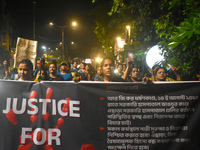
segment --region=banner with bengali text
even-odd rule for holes
[[[199,101],[200,93],[200,82],[164,82],[152,84],[136,83],[124,83],[86,82],[74,83],[73,81],[43,82],[38,83],[34,82],[10,81],[0,80],[0,137],[0,149],[3,150],[94,150],[135,150],[186,150],[191,149],[196,150],[200,149],[200,128],[200,105]]]

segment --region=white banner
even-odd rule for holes
[[[26,59],[32,60],[30,61],[34,64],[32,65],[35,66],[35,61],[37,54],[37,43],[39,42],[35,41],[26,39],[18,37],[16,48],[16,55],[14,63],[14,68],[18,68],[18,64],[21,60]]]

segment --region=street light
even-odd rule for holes
[[[68,27],[69,25],[64,26],[60,26],[55,24],[52,22],[49,23],[51,24],[49,25],[54,26],[60,29],[62,33],[62,55],[64,61],[65,59],[64,46],[64,29]],[[72,26],[76,26],[78,24],[76,22],[72,22]]]
[[[127,25],[125,31],[125,41],[126,43],[130,42],[130,37],[131,29],[129,25]]]

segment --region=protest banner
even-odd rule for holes
[[[33,66],[35,66],[35,61],[37,54],[37,41],[30,40],[18,37],[17,41],[16,50],[16,56],[14,62],[14,68],[18,68],[18,65],[20,61],[24,59],[28,59],[31,60],[32,64],[33,62]]]
[[[113,150],[118,149],[125,150],[129,149],[142,150],[140,149],[155,150],[159,149],[166,150],[177,150],[200,149],[199,136],[200,138],[200,119],[200,106],[199,102],[200,90],[200,82],[177,82],[148,84],[138,83],[115,83],[93,82],[81,82],[77,84],[71,81],[45,82],[36,83],[32,82],[6,81],[1,80],[0,83],[0,118],[0,149],[13,150],[13,149],[24,150],[45,150],[49,149],[54,150]]]

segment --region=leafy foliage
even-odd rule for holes
[[[162,3],[161,4],[162,0],[157,1],[157,0],[150,1],[148,0],[93,0],[97,5],[92,14],[96,15],[96,26],[94,30],[95,33],[100,42],[105,46],[108,51],[111,46],[113,47],[115,40],[116,42],[116,37],[120,36],[121,38],[125,38],[125,31],[126,25],[131,25],[131,32],[130,39],[132,39],[132,43],[127,44],[133,47],[134,56],[138,56],[141,61],[144,57],[144,55],[140,55],[142,50],[143,53],[150,47],[158,43],[158,39],[155,37],[157,36],[154,28],[153,21],[156,18],[166,9]]]
[[[174,0],[170,2],[169,11],[166,15],[161,16],[159,19],[155,20],[154,24],[156,27],[156,32],[158,33],[161,40],[158,44],[166,51],[163,51],[165,59],[165,63],[169,63],[174,66],[178,67],[181,71],[182,77],[186,79],[186,80],[195,78],[196,74],[199,73],[200,69],[199,65],[200,61],[200,46],[199,42],[200,36],[200,11],[199,2],[192,0],[186,0],[182,1],[178,0]]]
[[[94,0],[92,1],[98,4],[101,3],[101,9],[97,10],[98,14],[96,18],[96,25],[95,32],[100,42],[103,44],[111,46],[113,45],[117,34],[123,37],[125,36],[124,31],[127,24],[131,25],[131,36],[130,36],[133,41],[131,44],[134,45],[134,55],[142,58],[141,51],[146,51],[150,47],[158,43],[163,49],[163,54],[165,58],[163,65],[171,64],[172,66],[176,66],[180,71],[181,75],[187,79],[193,79],[200,70],[199,66],[200,56],[200,44],[199,40],[200,24],[199,18],[200,12],[200,2],[195,0],[127,0]]]

